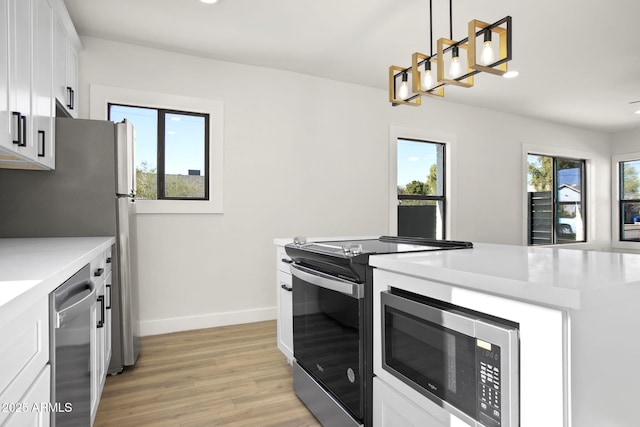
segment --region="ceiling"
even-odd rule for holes
[[[207,5],[195,0],[64,0],[79,34],[201,56],[226,61],[280,69],[387,90],[389,65],[410,66],[412,52],[429,53],[429,0],[220,0],[217,4]],[[608,132],[640,127],[640,104],[629,104],[640,99],[640,39],[639,33],[640,0],[611,0],[596,2],[581,0],[453,0],[453,39],[464,39],[468,21],[475,18],[490,24],[508,15],[513,17],[513,58],[508,67],[520,71],[519,77],[509,80],[485,73],[476,76],[474,88],[446,87],[445,101],[493,109]],[[433,0],[433,40],[449,36],[449,1]],[[422,104],[444,102],[429,97]],[[422,107],[397,106],[401,109]]]

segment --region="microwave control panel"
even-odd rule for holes
[[[488,427],[501,427],[501,385],[500,362],[500,347],[477,339],[476,354],[476,360],[478,407],[478,421]]]

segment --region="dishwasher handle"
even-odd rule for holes
[[[62,306],[67,301],[71,300],[75,296],[89,289],[90,289],[90,293],[83,298],[75,302],[71,305],[59,311],[56,310],[55,315],[55,328],[59,330],[65,318],[73,316],[80,312],[89,309],[96,302],[96,291],[94,283],[90,280],[84,280],[65,289],[63,292],[56,296],[56,306]]]

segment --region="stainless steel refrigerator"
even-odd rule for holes
[[[133,365],[139,355],[140,341],[138,318],[139,309],[136,268],[131,262],[131,254],[134,243],[133,205],[135,201],[135,170],[134,155],[135,131],[129,122],[116,123],[105,121],[56,118],[56,169],[52,171],[0,170],[0,237],[51,237],[116,236],[116,246],[112,260],[113,265],[112,290],[112,357],[108,372],[112,374],[122,371],[123,367]]]

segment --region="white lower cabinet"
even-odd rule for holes
[[[92,310],[91,355],[91,419],[93,423],[96,416],[101,395],[105,382],[111,355],[111,314],[110,295],[111,275],[110,264],[107,268],[107,260],[110,256],[106,251],[91,262],[91,273],[96,289],[97,300]]]
[[[112,334],[112,273],[109,271],[105,280],[105,311],[104,334],[103,364],[104,370],[102,377],[100,389],[104,387],[107,371],[109,366],[112,353],[112,342],[111,338]]]
[[[277,279],[276,281],[277,289],[277,344],[279,349],[287,358],[288,363],[292,365],[293,357],[293,338],[292,277],[290,273],[289,264],[290,259],[286,253],[284,246],[276,246]]]
[[[48,403],[50,399],[49,360],[49,309],[48,298],[43,298],[41,301],[23,310],[10,321],[0,326],[0,395],[0,426],[35,426],[48,425],[50,412],[47,407],[40,409],[39,403]],[[33,403],[38,403],[37,407],[33,407]],[[34,420],[39,422],[30,422]]]
[[[278,294],[278,326],[277,330],[278,340],[278,347],[287,358],[290,364],[293,359],[293,323],[292,300],[292,276],[279,270],[277,272]]]
[[[427,412],[422,409],[386,383],[378,378],[374,378],[373,383],[373,427],[446,427],[440,421]]]
[[[15,401],[1,403],[3,412],[6,409],[11,415],[5,420],[6,424],[1,425],[10,425],[30,427],[48,427],[50,424],[50,416],[52,408],[49,403],[51,382],[50,373],[50,365],[47,364],[27,391],[21,398]],[[5,409],[4,405],[8,405]]]

